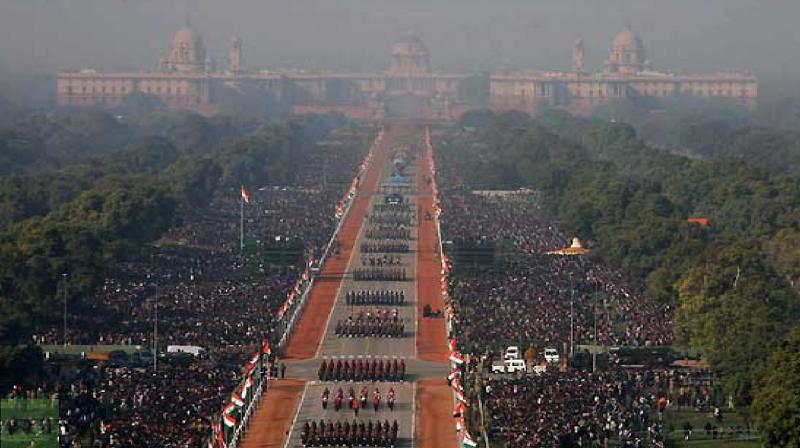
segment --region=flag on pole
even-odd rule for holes
[[[453,369],[449,375],[447,376],[448,380],[452,382],[455,379],[459,376],[461,375],[461,374],[460,370],[456,369]]]
[[[235,418],[230,415],[226,413],[224,414],[223,415],[223,421],[225,425],[232,428],[235,427],[237,422]]]
[[[223,409],[223,414],[227,415],[231,413],[236,409],[236,405],[233,403],[229,403],[225,405]]]
[[[474,448],[472,447],[477,447],[477,444],[466,431],[463,434],[463,446],[465,447]]]
[[[455,351],[454,351],[450,353],[449,359],[450,361],[457,365],[460,365],[464,363],[464,360],[462,356],[459,352]]]
[[[233,392],[231,398],[231,402],[237,406],[238,407],[243,407],[244,403],[244,402],[241,396],[235,392]]]
[[[457,349],[457,343],[455,339],[450,339],[448,342],[450,351],[454,353]]]
[[[246,190],[244,186],[241,186],[241,195],[242,199],[244,202],[249,204],[250,202],[250,195],[248,191]]]
[[[453,417],[457,418],[462,416],[466,408],[466,406],[463,402],[459,402],[457,406],[455,408],[453,413]]]

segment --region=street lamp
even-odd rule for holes
[[[580,241],[577,237],[574,237],[570,246],[569,247],[552,250],[545,252],[549,255],[572,256],[579,256],[584,255],[590,252],[590,250],[583,247]],[[570,359],[574,354],[574,300],[575,290],[572,273],[570,271],[570,285],[571,289],[570,312],[570,331],[569,344],[570,342],[569,355]]]
[[[67,300],[68,296],[67,285],[67,278],[68,274],[66,273],[62,273],[62,285],[64,300],[63,325],[63,346],[66,347],[67,345]]]
[[[154,371],[157,371],[157,367],[158,347],[157,343],[158,333],[158,299],[159,291],[158,282],[151,282],[151,275],[148,273],[147,275],[148,283],[155,287],[154,302],[154,309],[153,344],[153,365]]]

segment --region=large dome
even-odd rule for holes
[[[646,53],[641,38],[634,33],[628,28],[616,34],[612,42],[612,46],[610,56],[606,63],[611,72],[634,73],[643,70],[646,66]]]
[[[206,51],[204,43],[199,34],[195,31],[191,25],[187,22],[187,24],[176,32],[173,38],[170,52],[162,64],[165,69],[169,71],[196,71],[203,70],[206,62]]]
[[[416,35],[410,33],[398,39],[392,46],[392,53],[396,55],[407,54],[412,54],[427,55],[428,51],[426,46],[422,40]]]
[[[641,50],[643,47],[642,41],[639,36],[638,36],[629,29],[626,28],[625,30],[619,32],[614,38],[612,43],[612,47],[616,48],[632,50]]]

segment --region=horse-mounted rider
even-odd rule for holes
[[[328,405],[330,392],[327,386],[325,388],[322,394],[321,399],[322,409],[326,410]]]
[[[379,409],[381,400],[381,395],[379,389],[376,387],[373,393],[372,401],[373,403],[374,410],[376,413]]]

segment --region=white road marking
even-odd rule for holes
[[[305,386],[299,402],[298,403],[297,409],[288,433],[286,440],[284,444],[284,448],[288,447],[291,441],[292,436],[294,432],[298,417],[303,405],[305,398],[307,392],[310,385],[308,381]]]
[[[411,404],[412,402],[411,410],[412,408],[411,417],[411,448],[414,448],[415,444],[416,435],[415,430],[415,418],[417,411],[417,407],[415,399],[416,387],[417,382],[412,382],[412,399]]]

